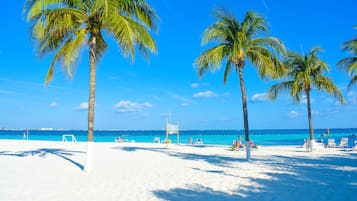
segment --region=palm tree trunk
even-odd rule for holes
[[[312,119],[311,110],[310,95],[310,90],[306,90],[307,99],[307,103],[308,117],[309,125],[310,137],[310,141],[314,140],[314,133]]]
[[[85,171],[90,172],[92,168],[93,152],[93,143],[94,121],[94,113],[95,101],[96,79],[96,56],[95,52],[96,46],[96,37],[92,35],[90,35],[89,45],[90,73],[90,82],[89,93],[88,114],[88,132],[87,155],[87,159],[85,167]]]
[[[244,129],[246,145],[246,159],[249,160],[250,160],[250,149],[249,136],[248,117],[248,113],[247,102],[246,91],[244,83],[243,74],[243,67],[239,67],[238,65],[238,70],[239,74],[240,84],[242,100],[243,117],[244,123]]]

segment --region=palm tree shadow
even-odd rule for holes
[[[169,191],[159,190],[152,192],[155,196],[164,200],[175,201],[187,200],[204,201],[215,201],[219,200],[230,201],[236,201],[239,196],[238,194],[230,194],[212,189],[211,188],[196,184],[197,185],[191,185],[186,188],[178,188],[172,189]]]
[[[323,156],[318,158],[279,156],[272,156],[270,159],[258,158],[253,162],[260,166],[272,166],[280,171],[265,172],[265,177],[256,178],[251,176],[236,178],[240,186],[230,192],[224,192],[214,189],[209,186],[204,186],[200,184],[189,184],[183,187],[178,187],[167,190],[156,190],[152,193],[159,199],[174,201],[187,200],[207,201],[214,200],[240,201],[259,200],[302,200],[312,201],[319,200],[330,201],[343,200],[350,201],[355,200],[357,189],[357,171],[354,170],[357,166],[357,154],[351,154],[344,157],[336,156]],[[247,183],[239,183],[239,178],[240,179],[251,181]],[[223,173],[216,171],[208,171],[211,173]],[[198,169],[200,172],[205,170]]]
[[[40,149],[32,150],[28,151],[12,152],[8,151],[4,151],[0,152],[0,155],[5,156],[25,157],[30,156],[38,156],[44,158],[48,155],[53,155],[61,158],[71,163],[82,170],[84,170],[84,165],[70,158],[72,156],[75,154],[80,154],[85,152],[81,151],[74,151],[62,149],[52,148],[42,148]]]
[[[184,160],[197,161],[203,161],[216,166],[227,167],[231,167],[231,163],[234,162],[240,161],[241,162],[248,162],[244,159],[230,156],[212,155],[207,154],[187,153],[182,153],[179,151],[177,151],[165,148],[159,147],[161,148],[153,148],[143,147],[132,146],[128,147],[114,147],[113,149],[126,151],[129,152],[142,151],[146,151],[157,152],[165,154],[171,157],[174,157],[179,158]]]

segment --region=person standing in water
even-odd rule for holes
[[[28,132],[29,134],[28,128],[23,134],[23,140],[28,140]]]

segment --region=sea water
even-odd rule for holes
[[[229,145],[240,136],[244,143],[245,138],[243,130],[183,130],[185,131],[180,131],[178,139],[176,134],[173,135],[169,135],[169,139],[175,144],[178,140],[182,144],[187,144],[191,137],[193,143],[200,138],[204,144]],[[256,143],[262,145],[302,145],[305,139],[309,139],[309,130],[305,129],[287,129],[283,130],[250,130],[249,133],[250,140],[252,140]],[[159,137],[161,141],[164,141],[166,137],[166,132],[162,130],[142,131],[135,131],[131,130],[125,131],[119,130],[121,131],[96,130],[94,133],[94,142],[114,142],[118,136],[128,142],[139,142],[152,143],[155,137]],[[62,141],[62,135],[74,135],[77,141],[87,141],[87,131],[81,130],[29,130],[27,138],[31,140]],[[351,128],[349,129],[330,129],[330,135],[328,136],[324,135],[326,131],[325,129],[315,129],[315,139],[320,140],[327,144],[327,139],[334,138],[337,145],[342,137],[349,137],[349,146],[352,146],[354,142],[357,138],[352,137],[357,134],[357,128]],[[0,139],[6,139],[23,140],[25,130],[0,130]]]

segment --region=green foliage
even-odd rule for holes
[[[263,78],[274,77],[272,78],[279,77],[285,74],[286,71],[284,66],[280,59],[280,56],[285,54],[285,47],[279,39],[272,37],[257,37],[258,35],[267,31],[266,22],[263,17],[253,12],[247,12],[241,24],[231,13],[222,9],[214,11],[214,14],[218,21],[207,28],[204,32],[202,38],[202,46],[212,42],[218,44],[202,52],[195,61],[198,71],[199,76],[203,75],[205,71],[209,70],[214,71],[220,68],[222,62],[227,61],[224,76],[224,83],[225,83],[233,65],[233,69],[243,68],[247,59],[249,61],[258,68],[259,75]]]
[[[306,95],[314,87],[319,90],[322,90],[333,96],[337,99],[342,103],[345,103],[344,97],[343,97],[341,92],[338,88],[334,83],[332,79],[323,75],[323,73],[329,71],[328,65],[318,57],[317,53],[322,50],[319,48],[313,48],[305,55],[300,55],[295,52],[289,52],[286,58],[285,63],[288,69],[288,81],[284,81],[273,86],[269,89],[268,93],[268,97],[274,100],[279,93],[286,91],[290,92],[290,96],[293,96],[294,102],[299,103],[301,99],[302,95]]]
[[[107,44],[102,33],[113,35],[124,56],[130,56],[134,61],[135,55],[135,50],[142,52],[145,57],[148,58],[148,51],[156,52],[156,46],[154,41],[149,32],[150,29],[156,31],[157,28],[155,22],[158,17],[153,9],[143,0],[94,0],[90,1],[80,0],[27,0],[25,4],[24,11],[27,16],[27,20],[31,23],[32,37],[36,44],[37,49],[40,56],[53,52],[55,53],[46,77],[45,83],[48,84],[53,77],[54,67],[57,62],[61,63],[69,76],[73,76],[75,64],[83,47],[88,47],[88,39],[95,36],[96,42],[95,48],[96,58],[96,63],[102,57],[107,48]]]
[[[352,56],[341,59],[338,63],[338,66],[342,69],[346,71],[352,78],[348,85],[348,90],[351,90],[357,80],[357,37],[353,39],[344,43],[343,46],[343,50],[351,54],[351,55]],[[357,27],[357,26],[355,27],[356,29]]]

